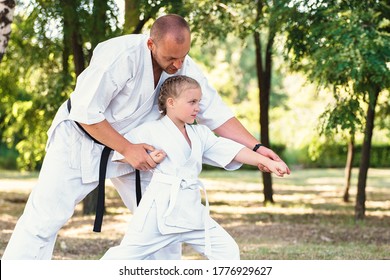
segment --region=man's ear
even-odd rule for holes
[[[153,47],[154,47],[154,43],[152,39],[150,38],[148,38],[147,43],[147,45],[150,51],[152,51]]]

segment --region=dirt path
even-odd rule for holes
[[[15,190],[21,190],[30,191],[36,183],[37,181],[37,179],[0,179],[0,191]]]

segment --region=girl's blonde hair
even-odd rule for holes
[[[160,112],[164,115],[166,115],[166,102],[169,97],[175,98],[179,97],[182,92],[187,89],[193,89],[200,88],[199,83],[194,79],[187,76],[181,75],[173,76],[165,80],[161,87],[158,99],[158,104]]]

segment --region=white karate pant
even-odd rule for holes
[[[104,260],[135,260],[146,259],[159,250],[173,244],[186,243],[192,246],[198,253],[205,254],[205,230],[196,230],[188,232],[168,234],[164,235],[160,233],[157,223],[157,209],[155,206],[150,209],[143,227],[142,231],[138,231],[129,226],[128,230],[120,245],[110,248],[102,258]],[[232,237],[218,224],[209,230],[211,245],[211,254],[206,256],[209,260],[240,260],[239,247]]]
[[[58,231],[71,217],[77,204],[84,199],[87,194],[97,187],[98,182],[83,184],[81,180],[81,172],[79,167],[70,165],[70,158],[72,154],[72,150],[77,146],[81,146],[79,142],[71,143],[72,133],[78,133],[74,123],[65,121],[60,124],[56,129],[45,157],[40,173],[38,183],[33,189],[30,195],[22,215],[18,221],[4,253],[2,257],[3,260],[12,259],[22,260],[23,259],[51,259]],[[132,212],[135,208],[135,191],[133,186],[122,184],[120,179],[113,181],[125,204]],[[179,244],[159,253],[151,258],[162,259],[180,259],[181,255],[181,248]]]

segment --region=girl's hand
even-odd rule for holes
[[[280,177],[284,177],[284,175],[289,174],[290,174],[290,171],[283,161],[279,161],[273,160],[271,164],[269,166],[269,170],[276,175]]]
[[[272,160],[276,161],[281,163],[281,170],[285,171],[286,172],[282,174],[290,174],[290,170],[287,165],[283,162],[277,154],[270,149],[264,146],[262,146],[257,150],[257,154],[258,153],[271,159]],[[262,164],[259,164],[258,167],[259,170],[263,172],[274,172]]]
[[[157,150],[157,149],[149,153],[150,156],[156,164],[160,163],[161,162],[165,159],[166,155],[166,153],[162,150]]]

